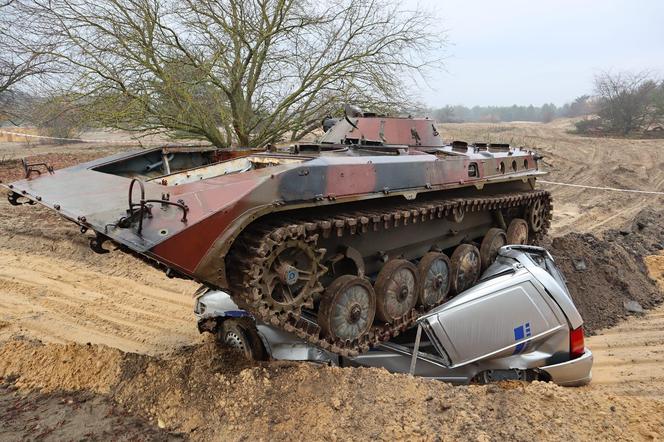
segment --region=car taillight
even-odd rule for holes
[[[570,332],[570,357],[575,358],[579,357],[583,355],[585,350],[584,337],[583,327],[582,326]]]

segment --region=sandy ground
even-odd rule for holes
[[[42,208],[26,206],[12,207],[4,198],[0,203],[0,314],[0,341],[16,334],[34,337],[49,342],[75,342],[103,344],[129,351],[153,354],[171,350],[179,345],[195,343],[200,338],[192,320],[193,293],[198,285],[190,281],[168,278],[161,272],[146,265],[138,259],[118,251],[103,255],[94,254],[88,247],[89,236],[80,234],[73,224],[65,222],[55,214]]]
[[[0,431],[0,439],[8,441],[28,440],[107,440],[122,441],[183,440],[184,437],[161,430],[148,421],[129,414],[107,397],[87,392],[62,392],[42,394],[37,392],[23,394],[15,392],[16,387],[9,383],[0,385],[0,422],[4,423]]]
[[[664,437],[664,307],[630,319],[587,340],[597,357],[592,385],[581,389],[565,389],[542,383],[460,388],[371,370],[322,368],[304,364],[270,364],[259,366],[238,362],[236,357],[219,351],[210,340],[197,334],[193,318],[191,293],[197,286],[190,282],[170,279],[132,257],[117,251],[101,256],[89,250],[86,237],[48,211],[33,207],[13,207],[0,199],[0,385],[0,404],[18,412],[0,415],[0,433],[0,441],[41,435],[31,424],[42,421],[46,440],[81,439],[80,426],[92,425],[92,434],[102,440],[108,428],[138,428],[135,440],[179,437],[198,439],[283,439],[413,438],[427,440],[578,439],[655,439]],[[549,124],[443,125],[443,134],[453,139],[506,141],[535,147],[544,154],[551,181],[664,191],[664,142],[584,138],[567,134],[568,120]],[[573,231],[594,233],[623,226],[645,205],[663,207],[664,199],[550,186],[555,198],[553,233],[557,235]],[[54,161],[58,166],[115,152],[119,147],[86,145],[20,147],[0,145],[0,180],[18,177],[16,157],[57,152]],[[664,256],[645,258],[652,277],[664,279]],[[81,400],[90,408],[74,406]]]
[[[146,275],[139,280],[106,274],[102,269],[92,269],[72,260],[52,257],[32,256],[28,258],[12,251],[0,250],[0,287],[3,301],[0,305],[0,316],[7,326],[0,330],[0,335],[26,331],[32,336],[51,342],[77,342],[103,344],[131,351],[151,354],[171,350],[175,347],[196,342],[198,334],[192,324],[192,300],[190,294],[197,285],[178,281],[160,281],[164,276],[157,271],[145,271]]]
[[[590,388],[622,395],[657,398],[664,401],[664,305],[641,316],[633,317],[590,338],[587,344],[592,350],[595,357],[593,368],[593,381]],[[650,276],[657,281],[660,288],[664,291],[664,255],[646,257],[646,262]]]

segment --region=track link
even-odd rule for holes
[[[311,287],[311,295],[304,298],[300,304],[291,308],[275,308],[261,292],[260,277],[264,264],[280,242],[294,240],[303,241],[315,247],[320,236],[327,238],[331,236],[360,235],[367,232],[385,229],[398,229],[411,223],[424,223],[433,219],[447,217],[458,218],[467,212],[519,209],[531,207],[537,199],[543,203],[544,221],[540,230],[534,233],[531,239],[537,241],[545,235],[550,225],[552,213],[551,194],[546,191],[529,191],[492,196],[434,200],[421,203],[403,204],[388,206],[380,210],[340,212],[323,219],[316,218],[295,220],[285,216],[267,221],[259,221],[245,230],[234,245],[227,259],[227,266],[230,270],[231,296],[237,304],[246,309],[260,321],[276,326],[324,349],[343,356],[354,356],[384,341],[391,339],[412,326],[418,317],[433,308],[416,307],[400,320],[392,324],[374,325],[366,335],[352,341],[332,340],[321,335],[320,327],[302,318],[302,308],[313,308],[313,295],[324,290],[319,281]],[[325,249],[315,249],[322,260]],[[320,277],[327,271],[321,264]]]

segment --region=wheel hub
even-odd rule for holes
[[[285,264],[280,265],[277,271],[280,279],[282,283],[291,286],[295,284],[299,279],[299,273],[298,269],[289,264],[283,263]]]
[[[244,346],[241,339],[236,333],[230,332],[226,334],[225,339],[226,344],[230,347],[233,348],[243,351],[245,350]]]
[[[397,299],[399,302],[403,302],[408,297],[410,290],[408,286],[404,285],[402,285],[400,290],[397,293]]]
[[[356,304],[354,304],[350,309],[349,315],[348,319],[349,323],[356,323],[360,320],[362,312],[362,309],[360,305]]]
[[[434,290],[438,290],[442,287],[444,282],[444,277],[443,279],[442,275],[437,275],[433,281],[432,280],[432,285]]]

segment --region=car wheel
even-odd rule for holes
[[[260,360],[265,360],[267,357],[267,353],[259,336],[254,324],[250,321],[234,319],[226,319],[223,323],[218,332],[217,337],[219,343],[227,347],[233,348],[240,351],[247,359]]]

